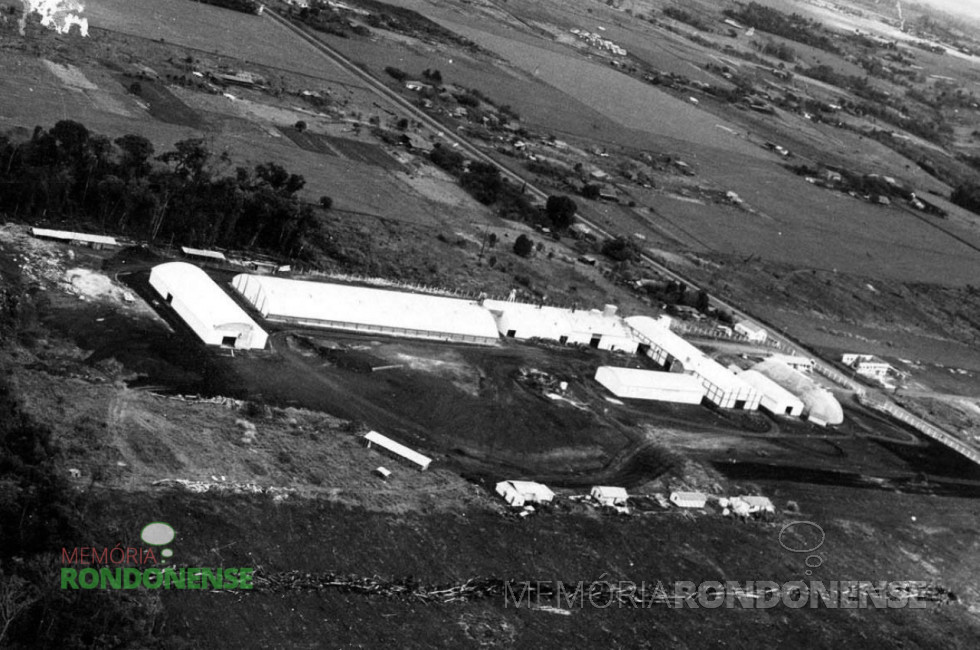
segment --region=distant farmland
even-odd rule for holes
[[[154,40],[163,39],[167,42],[212,53],[216,53],[261,65],[289,70],[336,82],[358,86],[362,85],[355,77],[320,56],[311,46],[296,38],[269,19],[184,0],[157,2],[153,0],[102,0],[87,5],[84,13],[93,28],[101,28]]]

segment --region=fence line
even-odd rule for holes
[[[968,458],[976,463],[980,464],[980,452],[964,443],[948,432],[941,429],[897,406],[890,402],[872,397],[864,393],[858,393],[858,402],[870,408],[883,412],[907,424],[925,435],[938,441]]]

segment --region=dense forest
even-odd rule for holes
[[[156,156],[152,143],[141,135],[125,135],[114,140],[91,132],[79,122],[64,119],[48,130],[37,126],[29,139],[17,141],[0,134],[0,210],[10,218],[82,230],[116,233],[147,241],[167,241],[194,246],[265,250],[300,259],[310,252],[306,243],[319,232],[319,223],[312,207],[301,203],[296,195],[306,181],[275,163],[261,163],[252,169],[232,168],[227,154],[214,155],[203,139],[188,139],[176,143],[173,149]]]

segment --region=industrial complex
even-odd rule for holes
[[[663,370],[654,370],[606,365],[596,368],[595,380],[618,398],[692,404],[705,402],[720,408],[753,411],[761,407],[773,415],[802,417],[821,425],[842,423],[843,411],[833,395],[795,368],[807,369],[806,358],[775,355],[748,371],[726,368],[672,330],[670,317],[620,316],[615,305],[590,310],[563,308],[505,300],[472,300],[387,289],[241,273],[231,280],[232,289],[266,321],[298,327],[318,328],[457,343],[496,345],[503,339],[542,340],[646,357]],[[182,319],[206,344],[245,349],[262,349],[268,335],[202,269],[182,261],[155,266],[149,282]],[[794,361],[793,368],[783,360]]]

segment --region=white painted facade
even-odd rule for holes
[[[550,503],[554,498],[555,494],[545,485],[535,482],[514,480],[499,482],[494,490],[510,505],[516,507],[522,507],[527,504],[538,503]]]
[[[223,290],[199,267],[182,262],[171,262],[156,266],[150,271],[149,284],[205,344],[220,345],[237,349],[261,349],[265,347],[268,336],[228,294]]]
[[[488,345],[496,344],[498,336],[493,317],[475,301],[390,290],[338,284],[304,281],[250,274],[239,274],[232,280],[232,286],[268,320],[297,325],[405,337]]]
[[[492,315],[501,336],[521,340],[537,338],[569,345],[583,345],[605,350],[636,353],[637,344],[623,320],[617,315],[615,306],[608,305],[602,310],[577,310],[507,301],[487,300],[482,304]]]
[[[785,415],[795,417],[801,417],[805,406],[803,401],[766,376],[754,370],[749,370],[741,373],[737,376],[743,381],[754,387],[760,393],[760,407],[774,415]]]
[[[596,372],[595,379],[619,398],[650,400],[689,404],[700,404],[706,392],[699,378],[691,374],[614,367],[610,366],[600,366]]]
[[[741,380],[732,372],[706,356],[703,352],[669,329],[668,322],[644,316],[635,316],[624,319],[639,345],[638,350],[652,359],[659,365],[673,372],[681,371],[691,373],[698,377],[705,390],[705,399],[722,408],[753,410],[759,407],[760,395],[756,390]]]

